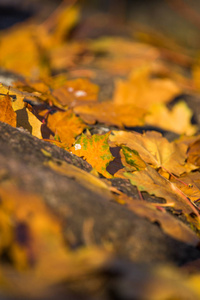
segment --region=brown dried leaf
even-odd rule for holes
[[[190,202],[187,198],[182,192],[182,191],[178,189],[176,185],[168,180],[162,176],[154,169],[147,165],[146,170],[138,171],[131,173],[123,173],[129,179],[132,184],[137,186],[140,191],[146,191],[150,194],[158,197],[165,198],[166,202],[176,210],[181,210],[186,216],[191,223],[198,228],[200,228],[200,217],[198,211]],[[195,218],[191,218],[189,214],[193,213],[197,216]]]
[[[125,206],[129,209],[133,211],[140,216],[148,218],[151,222],[158,222],[162,228],[164,232],[175,239],[176,239],[194,246],[197,246],[200,241],[200,238],[187,226],[182,222],[168,213],[163,209],[159,209],[159,204],[157,204],[157,207],[151,204],[144,201],[132,200],[134,199],[129,198],[125,195],[121,195],[119,200],[124,201]]]
[[[176,180],[176,179],[172,177],[170,180],[172,182],[189,198],[192,202],[194,202],[198,200],[200,201],[200,173],[198,172],[193,172],[185,174],[179,178],[181,180]]]

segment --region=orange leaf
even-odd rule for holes
[[[97,103],[75,107],[74,112],[79,115],[83,120],[89,124],[93,124],[97,121],[109,125],[115,125],[121,128],[125,126],[140,126],[144,124],[144,117],[146,110],[138,107],[134,105],[117,105],[110,101],[106,101],[108,102]]]
[[[152,104],[159,103],[167,103],[180,93],[179,87],[172,81],[168,79],[164,79],[150,78],[151,73],[151,69],[149,65],[147,65],[132,72],[129,77],[128,81],[124,81],[120,80],[117,83],[114,96],[114,102],[117,104],[130,104],[138,106],[142,108],[149,109]]]
[[[64,112],[62,111],[58,111],[53,114],[49,114],[47,121],[47,125],[54,133],[58,135],[61,141],[61,142],[66,144],[66,147],[70,147],[73,143],[75,141],[75,137],[80,134],[81,134],[83,130],[87,127],[84,123],[69,110],[69,111]]]
[[[94,40],[91,41],[89,45],[89,49],[96,53],[102,54],[96,58],[98,58],[95,63],[97,67],[107,71],[108,73],[120,75],[127,75],[130,71],[143,65],[146,63],[154,62],[160,55],[159,51],[153,46],[142,43],[133,42],[128,39],[117,37],[105,37]]]
[[[57,98],[60,104],[65,107],[66,106],[75,107],[73,106],[79,105],[83,103],[88,101],[91,102],[97,101],[98,94],[99,88],[98,86],[92,83],[87,79],[83,79],[79,78],[79,79],[68,81],[62,86],[53,91],[53,95]]]
[[[16,114],[12,108],[11,99],[8,93],[7,92],[6,96],[1,97],[0,100],[0,121],[4,122],[14,127],[16,127]]]
[[[107,165],[108,167],[109,162],[113,160],[114,158],[111,153],[110,150],[108,143],[108,137],[110,133],[108,133],[104,135],[95,135],[88,137],[84,134],[81,135],[71,149],[70,148],[71,152],[80,157],[83,157],[94,168],[100,173],[106,177],[110,178],[112,177],[106,170]]]

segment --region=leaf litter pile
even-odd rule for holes
[[[92,170],[88,173],[64,161],[56,161],[44,150],[44,155],[49,156],[48,167],[68,177],[72,177],[84,186],[125,207],[136,214],[158,224],[165,233],[175,239],[196,247],[200,246],[200,137],[198,124],[192,122],[193,112],[181,95],[189,93],[198,96],[199,90],[199,66],[194,53],[177,45],[167,47],[166,40],[161,41],[166,48],[142,42],[139,38],[128,39],[121,37],[102,37],[94,39],[71,39],[70,34],[76,26],[80,26],[80,8],[74,4],[69,5],[64,3],[44,23],[30,20],[2,31],[0,37],[0,65],[2,69],[17,75],[15,80],[0,83],[0,121],[64,149],[91,164]],[[52,213],[39,196],[30,193],[24,194],[11,183],[7,186],[1,183],[0,190],[1,203],[0,214],[0,294],[12,297],[43,297],[53,286],[62,282],[71,282],[88,277],[102,268],[115,255],[109,245],[99,247],[94,244],[72,251],[64,242],[62,234],[62,226],[58,218]],[[141,284],[145,289],[138,287],[139,293],[133,292],[135,299],[200,299],[200,264],[198,259],[195,269],[192,273],[175,268],[163,265],[148,270],[148,283],[143,277],[146,273],[136,269]],[[103,94],[101,84],[97,84],[98,71],[115,79],[112,95],[108,96]],[[137,188],[134,197],[124,189],[112,184],[118,180],[132,185]],[[29,237],[24,244],[17,236],[17,232],[22,232]],[[102,282],[98,283],[96,278],[94,290],[100,289]],[[169,140],[161,133],[171,133],[173,137]],[[171,55],[167,60],[165,55],[167,50]],[[182,54],[181,59],[176,59],[180,50]],[[170,278],[177,280],[175,287]],[[147,192],[151,197],[146,201]]]

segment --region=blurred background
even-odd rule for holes
[[[82,6],[82,18],[85,23],[87,22],[87,27],[90,27],[90,36],[95,35],[108,34],[127,34],[126,26],[131,23],[134,28],[151,31],[152,30],[175,39],[182,44],[191,47],[198,47],[200,43],[199,33],[200,29],[200,1],[196,0],[138,0],[82,0],[72,1],[68,0],[67,3],[74,2]],[[39,13],[41,18],[45,18],[49,14],[63,1],[60,0],[0,0],[0,29],[4,29],[14,24],[14,23],[22,21],[29,17]],[[92,32],[92,27],[96,27],[96,33]]]

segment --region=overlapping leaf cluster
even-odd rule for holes
[[[0,86],[0,121],[5,122],[14,127],[22,128],[37,137],[51,142],[84,159],[94,168],[91,175],[61,161],[59,165],[53,160],[48,163],[50,167],[66,176],[71,176],[81,184],[98,192],[108,199],[114,199],[136,213],[160,224],[164,231],[175,238],[195,246],[199,243],[200,217],[198,203],[200,199],[200,136],[196,133],[199,128],[191,123],[192,112],[184,101],[179,101],[170,110],[167,105],[187,87],[195,89],[195,80],[183,78],[169,69],[168,65],[162,61],[162,51],[153,46],[120,38],[105,38],[92,41],[76,41],[69,38],[70,31],[78,21],[79,10],[75,5],[60,7],[55,15],[42,24],[35,23],[17,26],[2,33],[0,39],[1,54],[0,59],[0,66],[8,70],[23,75],[23,79],[13,82],[10,87],[3,83]],[[9,257],[17,269],[29,269],[36,261],[36,266],[31,276],[27,281],[27,287],[36,274],[40,274],[31,284],[43,289],[49,285],[69,278],[74,275],[69,270],[74,268],[77,257],[88,259],[89,255],[99,256],[99,265],[109,257],[108,253],[95,248],[83,254],[72,254],[63,243],[59,221],[48,212],[39,198],[29,207],[25,200],[26,196],[14,191],[15,200],[8,190],[2,189],[0,193],[2,198],[0,214],[0,232],[2,236],[0,244],[0,254],[9,248]],[[98,101],[99,86],[91,82],[95,77],[95,71],[93,66],[118,77],[115,83],[113,97],[102,102]],[[131,199],[119,190],[111,188],[110,183],[105,179],[120,178],[130,181],[132,185],[137,186],[141,200]],[[170,142],[156,131],[147,131],[142,134],[124,129],[144,125],[156,126],[182,135],[180,139]],[[14,236],[14,232],[21,223],[29,230],[27,243],[21,246]],[[148,203],[143,201],[141,191],[163,199],[162,203]],[[89,131],[95,123],[104,128],[107,132],[103,134],[93,134]],[[99,266],[92,261],[85,270],[80,268],[78,274],[87,273]],[[170,208],[174,215],[184,217],[187,225],[167,212],[166,208]],[[0,269],[0,283],[5,289],[9,282],[5,282]],[[54,274],[55,264],[63,265],[59,272]],[[48,275],[45,271],[47,266],[52,270]],[[99,53],[106,54],[97,59]],[[45,283],[41,284],[44,275]],[[115,126],[116,130],[108,127]],[[46,232],[50,240],[46,239]],[[29,219],[30,212],[33,217]]]

